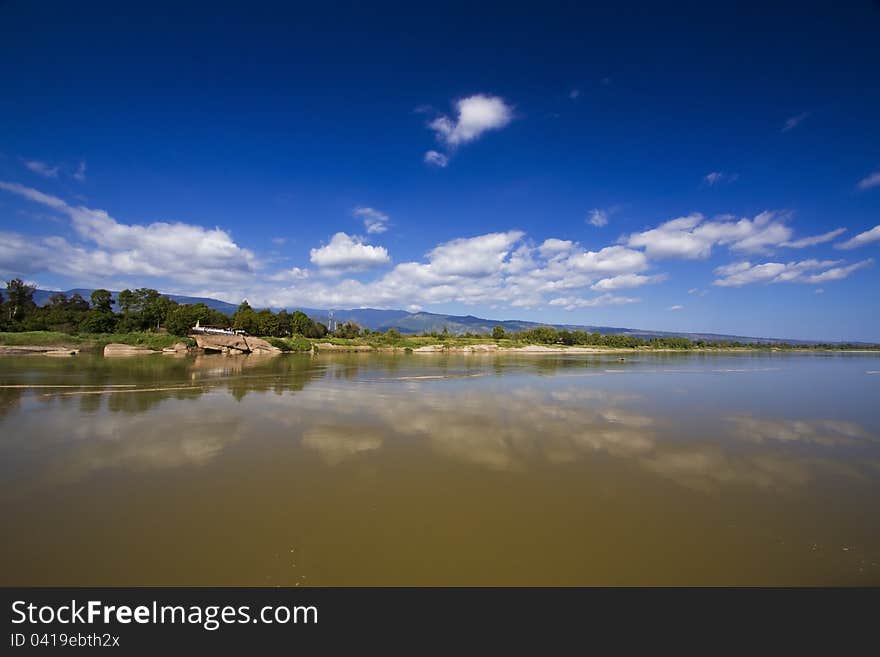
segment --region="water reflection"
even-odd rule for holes
[[[738,567],[754,574],[753,583],[776,582],[761,551],[778,539],[787,545],[828,544],[842,537],[867,560],[860,571],[844,572],[838,559],[814,564],[815,555],[773,553],[802,577],[787,583],[814,582],[808,572],[832,582],[880,582],[880,570],[871,570],[870,559],[880,559],[880,459],[878,419],[864,399],[864,362],[822,361],[824,379],[806,375],[817,359],[747,363],[739,359],[651,359],[623,364],[600,358],[541,358],[353,355],[321,356],[164,358],[64,361],[28,359],[0,360],[0,385],[69,387],[0,388],[0,505],[13,535],[5,563],[29,563],[26,573],[62,572],[27,558],[51,526],[28,519],[72,513],[94,531],[108,516],[125,518],[119,540],[155,542],[147,529],[157,523],[189,537],[164,557],[160,578],[50,579],[80,583],[262,583],[263,550],[277,554],[285,542],[294,542],[310,556],[312,583],[717,583]],[[101,539],[68,534],[63,521],[51,541],[84,541],[84,552],[75,552],[85,575],[100,569],[91,554],[102,553]],[[738,532],[727,538],[742,547],[741,562],[722,559],[708,547],[722,538],[721,521]],[[186,579],[209,548],[233,572]],[[209,547],[186,527],[194,521],[210,536],[235,526],[236,542]],[[471,575],[441,580],[436,559],[452,560]],[[658,568],[627,581],[634,560],[655,558]],[[376,557],[382,553],[405,555],[409,565],[376,566]],[[536,578],[524,580],[516,565],[528,564]],[[689,572],[691,578],[664,580],[667,572]],[[175,575],[175,558],[186,560],[188,570]],[[364,550],[356,555],[337,546],[357,544]],[[288,574],[273,571],[276,583],[290,582]],[[477,544],[466,538],[493,527]],[[142,574],[153,571],[124,561],[118,561]],[[209,514],[199,500],[207,494],[212,504]],[[0,583],[24,580],[5,572]],[[716,554],[711,566],[700,553]],[[497,556],[504,545],[510,560]]]

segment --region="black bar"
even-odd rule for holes
[[[874,631],[880,595],[880,589],[739,589],[415,588],[7,588],[2,590],[6,634],[2,641],[12,654],[52,647],[70,649],[71,637],[88,647],[97,640],[117,654],[220,650],[225,651],[313,650],[323,654],[336,650],[373,648],[419,655],[436,647],[467,655],[479,645],[496,655],[500,649],[529,649],[539,654],[571,652],[563,647],[581,644],[584,649],[611,641],[616,648],[703,647],[712,651],[733,645],[755,649],[772,637],[788,646],[805,645],[854,646],[858,637]],[[108,623],[103,615],[108,607],[145,607],[151,613],[162,606],[187,609],[189,622],[167,622],[122,623],[111,609]],[[42,610],[47,622],[61,606],[64,620],[72,601],[76,601],[85,622],[87,601],[101,601],[94,623],[13,623],[43,606],[52,606],[52,612]],[[266,623],[228,614],[235,622],[220,623],[221,608],[246,606],[250,615],[257,615],[270,606]],[[297,623],[273,615],[279,606],[300,609]]]

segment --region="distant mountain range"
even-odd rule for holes
[[[445,328],[450,334],[470,333],[490,333],[495,326],[502,325],[506,331],[520,331],[542,326],[552,326],[561,330],[581,330],[606,334],[620,334],[646,339],[657,337],[684,337],[693,340],[718,341],[736,341],[744,343],[767,342],[785,342],[795,344],[808,344],[812,341],[775,338],[766,338],[708,333],[671,332],[620,327],[542,323],[520,320],[491,320],[468,315],[460,316],[399,310],[389,310],[366,308],[353,309],[332,309],[333,319],[340,323],[351,321],[371,330],[385,331],[392,328],[407,334],[417,334],[427,332],[442,332]],[[216,299],[164,294],[168,298],[182,304],[202,303],[229,316],[237,310],[237,305]],[[291,307],[287,311],[300,310],[316,321],[328,324],[331,310]],[[35,303],[44,306],[55,291],[37,289],[34,295]],[[68,296],[77,293],[88,300],[93,290],[77,288],[61,292]],[[118,292],[112,292],[114,299]],[[282,308],[272,308],[276,312]]]

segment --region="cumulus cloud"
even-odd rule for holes
[[[343,232],[336,232],[327,245],[309,250],[311,262],[322,269],[340,272],[345,271],[362,271],[389,263],[391,258],[384,247],[365,244],[361,238],[350,236]]]
[[[795,128],[801,123],[809,116],[809,112],[803,112],[799,114],[791,117],[786,120],[781,130],[783,132],[787,132]]]
[[[743,218],[737,221],[722,219],[706,221],[702,214],[696,213],[668,221],[655,228],[630,235],[625,241],[630,247],[644,247],[649,257],[661,259],[666,258],[705,259],[709,257],[715,245],[724,245],[733,250],[745,252],[764,252],[789,240],[793,231],[783,221],[787,215],[772,211],[765,211],[752,218]]]
[[[448,166],[448,157],[440,152],[433,150],[428,150],[424,156],[424,163],[441,168]]]
[[[513,114],[512,109],[501,97],[477,94],[462,99],[456,102],[456,116],[451,118],[443,114],[431,121],[429,125],[439,140],[449,146],[454,147],[474,140],[487,131],[503,128],[512,120]]]
[[[26,168],[39,175],[48,178],[58,178],[59,167],[50,165],[44,162],[36,160],[30,160],[24,162]]]
[[[771,262],[760,264],[753,264],[747,261],[718,267],[714,271],[719,278],[714,281],[714,285],[724,287],[736,287],[757,283],[802,283],[815,284],[844,279],[857,270],[871,265],[874,261],[870,259],[849,265],[844,265],[842,260],[834,261],[810,259],[798,262],[781,263]]]
[[[877,171],[870,174],[858,182],[857,186],[859,190],[866,190],[880,185],[880,171]]]
[[[553,257],[569,252],[574,248],[574,242],[568,240],[564,240],[553,238],[551,238],[544,241],[538,248],[540,255],[546,258]]]
[[[713,186],[723,183],[727,183],[734,182],[738,177],[738,173],[728,173],[717,171],[713,171],[703,177],[703,181],[706,185]]]
[[[439,245],[427,253],[424,262],[402,262],[379,278],[366,282],[348,278],[330,285],[318,279],[311,279],[280,289],[263,290],[266,304],[274,306],[290,305],[400,307],[410,304],[422,306],[439,303],[488,304],[516,307],[535,307],[547,303],[547,299],[565,297],[572,308],[634,302],[609,295],[586,299],[578,295],[600,280],[642,271],[649,266],[644,253],[619,245],[593,251],[566,240],[551,239],[536,247],[530,245],[521,231],[509,231],[456,239]],[[616,287],[622,280],[603,284]]]
[[[366,230],[368,234],[378,234],[386,232],[390,218],[387,214],[370,207],[358,207],[353,210],[353,216],[363,219]]]
[[[513,244],[523,237],[522,231],[510,231],[503,233],[492,233],[472,238],[461,238],[440,245],[429,252],[428,256],[431,263],[432,271],[440,275],[475,276],[482,276],[494,273],[499,271]]]
[[[846,228],[838,228],[819,235],[802,238],[793,241],[783,242],[780,246],[791,248],[805,248],[831,241],[845,232],[846,232]]]
[[[166,277],[189,283],[245,281],[256,269],[258,264],[252,252],[237,245],[226,231],[177,222],[157,222],[145,225],[121,223],[103,210],[71,205],[58,198],[19,184],[0,181],[0,189],[4,190],[67,215],[74,230],[80,238],[98,247],[75,245],[60,237],[44,238],[38,243],[53,250],[53,256],[44,267],[49,271],[91,281],[98,277],[115,276]]]
[[[880,223],[878,225],[869,230],[865,231],[842,243],[835,245],[837,249],[843,249],[847,250],[857,248],[880,240]]]

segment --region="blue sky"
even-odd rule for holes
[[[837,8],[799,3],[772,8],[648,4],[595,9],[551,3],[533,9],[474,3],[437,6],[335,4],[331,9],[252,3],[218,9],[168,4],[41,3],[0,1],[0,276],[18,275],[45,288],[153,286],[164,291],[291,307],[395,307],[491,317],[800,338],[880,340],[877,252],[880,247],[880,8],[868,1]]]

